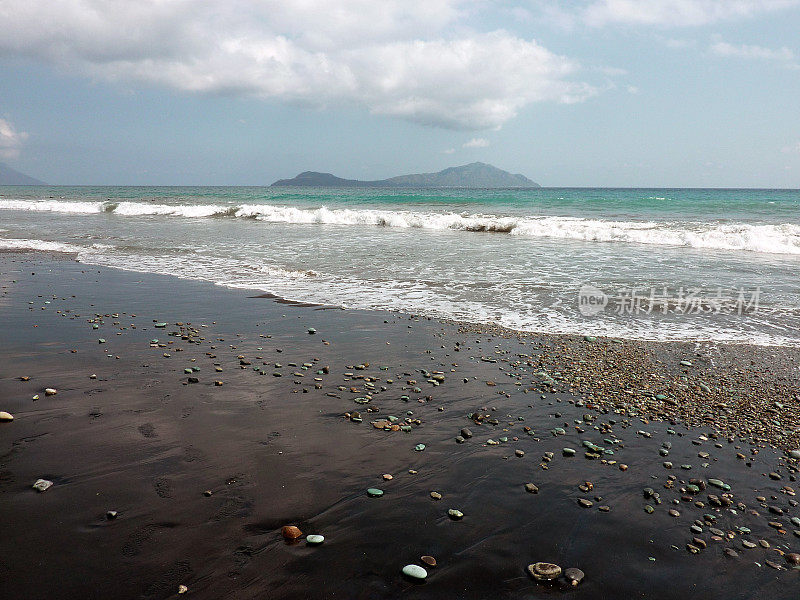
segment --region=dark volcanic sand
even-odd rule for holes
[[[798,447],[797,350],[788,350],[511,336],[395,314],[332,310],[286,304],[197,282],[97,268],[42,255],[4,254],[0,256],[0,408],[16,418],[0,425],[0,598],[169,598],[184,584],[195,598],[734,598],[798,598],[800,575],[781,554],[800,550],[795,497],[797,462],[771,446]],[[582,569],[587,577],[579,586],[536,584],[524,569],[539,560]],[[708,495],[724,492],[711,486],[696,494],[681,491],[690,478],[715,478],[731,485],[730,507],[710,505]],[[431,554],[439,562],[422,585],[403,578],[401,568]],[[280,535],[284,524],[326,536],[324,545],[287,544]],[[412,410],[412,432],[378,430],[369,422],[395,414],[402,422]],[[615,452],[592,460],[584,457],[583,439]],[[365,396],[365,377],[375,378],[371,403],[354,403]],[[435,387],[421,371],[443,371],[445,382]],[[692,555],[685,547],[695,536],[709,546]],[[30,487],[40,477],[55,483],[42,494]],[[465,426],[475,435],[460,445],[454,437]],[[661,504],[643,496],[645,486],[660,494]],[[464,511],[460,522],[447,517],[450,507]],[[381,499],[366,496],[372,486],[386,491]],[[713,541],[710,526],[722,530],[725,539]],[[667,457],[658,455],[664,441],[673,444]],[[763,440],[752,445],[729,431]],[[563,447],[575,448],[576,457],[562,457]],[[343,417],[359,410],[362,424]],[[537,495],[524,490],[529,481],[539,486]],[[584,492],[577,487],[588,480],[594,489]],[[476,425],[467,415],[487,415]]]

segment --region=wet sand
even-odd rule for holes
[[[15,418],[0,425],[0,598],[170,598],[186,585],[185,597],[220,598],[796,598],[800,577],[789,554],[800,551],[800,510],[795,499],[797,461],[784,452],[798,447],[798,350],[528,336],[390,313],[330,310],[174,278],[95,268],[47,255],[0,253],[0,408]],[[539,560],[582,569],[586,578],[575,588],[562,578],[550,585],[533,581],[525,567]],[[437,558],[424,583],[411,582],[400,570],[426,554]],[[286,543],[280,532],[284,525],[297,525],[304,533],[299,543]],[[41,494],[30,487],[40,477],[54,484]],[[306,534],[324,534],[323,545],[307,546]],[[449,508],[464,512],[461,521],[448,518]],[[463,427],[473,434],[461,443],[455,439]],[[729,493],[710,484],[712,478],[730,486]],[[367,488],[381,488],[383,497],[369,497]]]

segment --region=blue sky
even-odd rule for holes
[[[800,0],[599,0],[496,2],[489,0],[352,0],[348,1],[128,0],[0,0],[0,161],[37,178],[59,184],[262,185],[304,170],[328,171],[347,178],[375,179],[410,172],[431,171],[480,159],[550,186],[800,187]]]

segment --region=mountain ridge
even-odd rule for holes
[[[0,185],[46,185],[45,183],[18,171],[0,162]]]
[[[474,162],[465,165],[450,167],[434,173],[424,173],[401,175],[385,179],[367,181],[341,178],[329,173],[305,171],[290,179],[281,179],[273,183],[272,187],[294,186],[309,187],[413,187],[436,188],[456,187],[465,188],[539,188],[539,184],[520,174],[513,174],[488,164],[480,162]]]

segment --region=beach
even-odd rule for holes
[[[591,335],[549,335],[392,312],[285,301],[258,291],[81,263],[66,253],[0,252],[0,409],[14,416],[0,425],[0,502],[5,516],[0,544],[0,596],[10,598],[230,598],[639,598],[795,598],[800,544],[800,510],[795,496],[799,446],[798,347],[701,342],[639,341]],[[540,561],[583,571],[575,586],[562,575],[550,583],[534,580],[527,567]],[[428,576],[419,581],[401,573],[405,565],[424,566]],[[302,530],[296,541],[282,535],[286,525]],[[40,479],[53,483],[42,493],[31,487]],[[308,543],[307,535],[324,535],[322,544]]]

